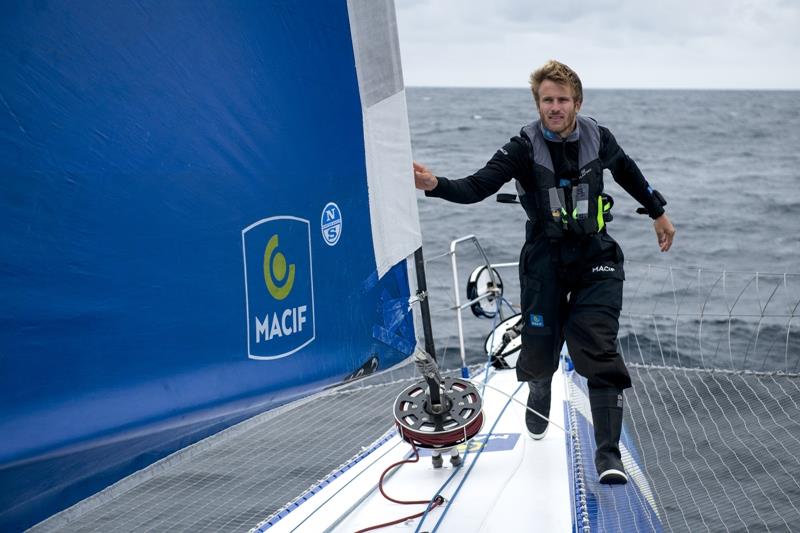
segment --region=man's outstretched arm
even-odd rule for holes
[[[527,149],[521,139],[515,137],[502,148],[497,151],[484,167],[467,177],[453,180],[434,175],[426,166],[415,161],[413,165],[415,185],[418,189],[424,190],[427,196],[440,198],[453,202],[467,204],[479,202],[497,192],[503,184],[518,176],[523,169],[530,165]]]

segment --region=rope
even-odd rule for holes
[[[449,510],[450,506],[457,496],[459,492],[481,455],[485,448],[481,447],[463,477],[456,489],[444,508],[443,512],[431,531],[431,533],[435,533]],[[501,410],[489,431],[487,437],[492,435],[497,425],[508,407],[511,403],[512,398],[510,396]],[[516,389],[512,396],[517,394],[524,384],[521,383]],[[420,526],[421,526],[424,515],[420,522]],[[439,493],[441,490],[437,493],[437,497]],[[417,529],[419,531],[419,525]]]
[[[512,396],[502,390],[492,386],[487,383],[484,383],[484,386],[489,388],[509,398],[509,402],[513,401],[523,406],[527,409],[548,422],[568,435],[572,435],[570,431],[555,423],[550,419],[546,417],[537,411],[527,406],[527,404],[513,397],[516,393],[516,390]]]
[[[485,366],[484,383],[484,387],[481,391],[481,395],[483,396],[485,392],[485,384],[488,380],[489,375],[489,371],[491,367],[491,359],[492,355],[491,351],[488,351]],[[492,330],[488,344],[490,348],[494,346],[494,339],[496,332],[498,324],[497,318],[499,314],[498,312],[493,319]]]
[[[425,511],[380,524],[375,525],[356,531],[356,533],[365,533],[365,532],[379,529],[404,522],[422,516],[432,509],[444,503],[444,498],[437,493],[431,500],[418,500],[410,501],[397,499],[390,496],[385,492],[383,485],[385,477],[391,470],[404,464],[415,463],[419,461],[420,456],[417,448],[411,443],[414,454],[414,459],[407,459],[394,463],[385,469],[380,477],[379,484],[379,489],[384,498],[394,503],[404,505],[415,505],[424,504],[427,506]]]
[[[482,427],[484,418],[483,412],[480,412],[474,420],[462,428],[458,428],[451,431],[438,434],[431,434],[423,432],[419,432],[405,428],[398,423],[397,426],[402,438],[413,445],[416,443],[424,447],[439,448],[448,448],[460,443],[461,438],[465,441],[470,439],[476,435]]]

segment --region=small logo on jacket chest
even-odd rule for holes
[[[605,265],[599,265],[592,268],[592,273],[599,272],[615,272],[615,268]]]

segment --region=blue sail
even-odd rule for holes
[[[190,2],[18,2],[4,7],[0,36],[0,430],[0,531],[29,527],[153,461],[251,415],[342,380],[359,371],[386,368],[406,358],[417,342],[407,302],[412,291],[405,259],[419,244],[404,93],[394,34],[370,29],[373,20],[395,16],[370,2],[200,1]]]

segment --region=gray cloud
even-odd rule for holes
[[[788,0],[678,0],[647,2],[632,0],[566,0],[556,3],[539,3],[528,0],[496,0],[492,3],[475,0],[396,0],[404,65],[408,84],[444,85],[503,85],[522,86],[529,70],[550,57],[560,58],[587,75],[587,86],[687,87],[749,87],[800,88],[800,31],[800,2]]]

